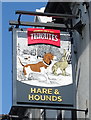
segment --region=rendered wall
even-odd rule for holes
[[[90,37],[89,50],[89,74],[90,72],[91,70],[91,52],[90,54],[91,48],[91,11],[90,13],[91,9],[91,1],[89,4],[89,13],[90,25]],[[89,75],[89,100],[90,98],[89,103],[89,118],[91,118],[91,86],[90,88],[91,84],[91,75],[90,73]]]
[[[74,39],[73,46],[73,68],[75,69],[73,69],[75,85],[76,89],[76,104],[75,104],[78,109],[84,109],[89,108],[89,33],[90,35],[89,30],[89,14],[88,10],[87,10],[85,5],[82,4],[84,3],[75,3],[72,6],[72,10],[74,15],[75,14],[79,13],[79,17],[78,19],[74,19],[73,22],[73,26],[78,22],[81,20],[84,25],[85,23],[85,26],[82,31],[82,35],[81,35],[76,31],[74,31],[73,36],[73,41]],[[82,112],[78,112],[78,118],[83,118],[87,117],[88,119],[89,115],[86,115]],[[80,30],[80,27],[79,28]]]

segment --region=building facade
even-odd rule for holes
[[[90,79],[89,75],[90,73],[89,69],[90,61],[89,57],[90,51],[90,22],[91,18],[90,20],[90,14],[89,10],[91,9],[90,7],[90,3],[82,3],[78,2],[80,3],[73,3],[71,4],[72,9],[72,13],[74,14],[78,14],[79,18],[78,19],[74,19],[72,20],[73,22],[73,26],[76,26],[76,30],[73,31],[73,43],[72,47],[73,52],[72,57],[73,55],[73,77],[75,84],[75,96],[76,98],[75,103],[75,107],[79,109],[86,109],[84,110],[88,109],[88,113],[86,114],[85,114],[82,112],[78,112],[77,115],[78,118],[90,118],[90,103],[89,105],[90,99],[89,101],[90,93],[89,89],[90,85],[89,87]]]

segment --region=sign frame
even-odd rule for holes
[[[12,75],[13,83],[13,100],[12,98],[13,102],[12,100],[13,106],[29,106],[38,107],[42,107],[46,108],[50,106],[51,107],[55,107],[56,108],[64,106],[73,107],[73,93],[74,95],[73,91],[70,90],[74,89],[73,88],[73,84],[72,84],[69,86],[62,87],[64,93],[65,91],[65,94],[68,90],[69,88],[69,92],[70,91],[72,92],[70,93],[71,95],[71,99],[70,97],[72,104],[67,103],[69,104],[65,104],[61,103],[63,104],[59,103],[61,104],[53,103],[42,103],[38,102],[40,103],[34,102],[24,102],[20,101],[22,102],[16,100],[18,99],[16,98],[17,94],[17,86],[16,88],[17,84],[16,82],[17,74],[16,68],[17,70],[16,65],[17,67],[16,62],[16,54],[17,56],[16,51],[16,42],[17,36],[16,38],[17,34],[16,36],[17,32],[17,30],[21,31],[22,30],[26,30],[26,27],[25,29],[23,28],[24,29],[18,28],[13,28],[12,32],[12,36],[13,42],[12,44],[13,48],[12,46],[13,51],[12,55],[13,53],[12,57],[13,55],[13,67],[12,65],[13,73],[13,77]],[[69,97],[68,95],[67,98]]]

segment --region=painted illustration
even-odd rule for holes
[[[60,47],[52,46],[53,45],[40,44],[32,45],[28,46],[27,33],[27,31],[18,31],[17,34],[17,52],[16,50],[17,56],[17,80],[27,84],[37,86],[52,87],[63,86],[67,85],[72,84],[72,73],[71,56],[71,45],[70,41],[61,41],[61,45]]]

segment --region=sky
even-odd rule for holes
[[[37,9],[41,9],[39,8],[44,7],[46,6],[46,2],[2,2],[2,10],[1,7],[1,1],[0,4],[0,10],[2,13],[2,15],[0,17],[2,17],[1,21],[0,19],[0,24],[2,27],[2,34],[0,33],[2,40],[1,42],[0,40],[0,55],[2,52],[2,58],[0,64],[1,66],[2,64],[2,75],[1,73],[2,80],[0,84],[3,84],[0,86],[0,90],[1,92],[1,88],[2,86],[2,95],[1,94],[0,97],[2,96],[2,100],[1,98],[0,98],[1,102],[0,103],[0,107],[2,104],[2,112],[0,109],[0,114],[8,114],[12,105],[12,32],[9,32],[9,26],[10,28],[9,21],[12,20],[17,20],[18,16],[19,15],[15,15],[15,11],[17,10],[30,11],[35,11]],[[22,16],[22,21],[30,21],[30,22],[34,20],[34,17],[28,16],[30,17]],[[1,67],[0,70],[1,72]],[[2,50],[1,48],[2,46]]]

